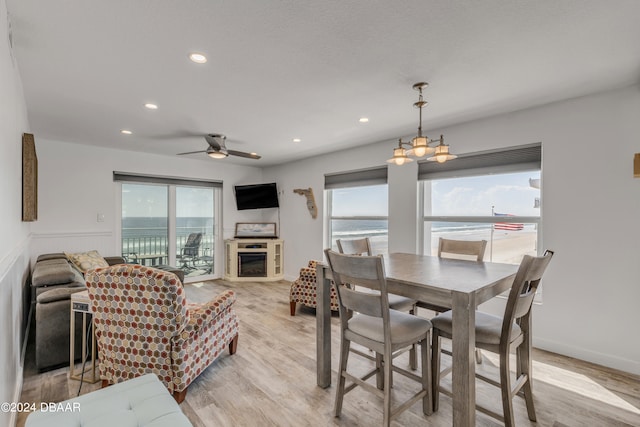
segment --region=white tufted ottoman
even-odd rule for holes
[[[57,426],[72,427],[80,426],[87,427],[125,427],[134,426],[169,427],[192,426],[164,385],[159,380],[155,374],[149,374],[104,388],[51,406],[50,410],[33,412],[27,419],[25,427],[53,427]]]

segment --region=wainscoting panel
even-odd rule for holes
[[[27,316],[30,308],[29,299],[29,277],[30,273],[28,241],[24,241],[11,253],[4,259],[0,261],[0,367],[0,402],[19,402],[22,386],[24,357],[22,351],[26,336]],[[0,412],[0,425],[14,425],[16,413]]]

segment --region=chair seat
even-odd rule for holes
[[[394,310],[403,311],[408,311],[412,309],[416,303],[416,300],[402,296],[394,294],[388,294],[389,308]]]
[[[500,341],[503,319],[500,317],[477,311],[476,312],[476,343],[491,344],[499,344]],[[431,319],[434,328],[438,329],[448,336],[452,336],[452,311],[449,310]],[[513,342],[522,332],[520,327],[514,323],[511,332],[510,342]]]
[[[414,341],[418,341],[420,337],[428,333],[433,326],[429,320],[413,315],[394,310],[390,310],[390,332],[392,344]],[[357,314],[348,321],[348,330],[356,334],[377,342],[384,343],[383,319],[361,314]]]

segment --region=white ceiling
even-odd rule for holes
[[[412,83],[428,81],[424,126],[425,130],[640,82],[640,0],[312,0],[105,0],[7,0],[13,34],[13,48],[23,83],[31,131],[40,138],[170,155],[207,148],[204,138],[192,135],[216,132],[226,134],[228,149],[259,152],[261,160],[234,158],[212,160],[200,153],[189,157],[256,166],[273,165],[345,147],[389,140],[389,157],[397,137],[416,133],[419,113],[411,105],[418,99]],[[203,52],[210,60],[204,65],[193,64],[186,56],[193,51]],[[147,102],[158,103],[159,109],[151,112],[142,106]],[[131,129],[133,135],[120,135],[120,129]],[[365,115],[371,121],[364,125],[357,120]]]

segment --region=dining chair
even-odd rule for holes
[[[499,354],[500,364],[500,377],[498,381],[476,373],[476,377],[501,389],[503,410],[503,415],[476,404],[476,409],[501,421],[508,427],[514,426],[512,398],[519,393],[524,396],[529,419],[535,422],[536,418],[532,393],[531,348],[531,327],[532,323],[531,312],[532,303],[543,274],[555,252],[547,250],[542,257],[534,257],[525,255],[514,278],[505,308],[504,315],[500,317],[477,311],[476,315],[475,342],[476,347]],[[441,377],[449,372],[451,368],[440,372],[440,337],[452,338],[452,311],[447,311],[433,318],[432,359],[434,410],[438,409],[439,391],[451,396],[449,392],[441,389],[439,385]],[[511,387],[509,360],[510,351],[516,349],[516,376],[515,387]]]
[[[487,241],[483,240],[472,241],[466,240],[458,240],[439,238],[438,253],[438,257],[443,258],[447,258],[464,259],[481,262],[483,259],[486,247]],[[417,307],[428,309],[440,314],[448,310],[450,308],[441,306],[424,301],[417,301]]]
[[[325,252],[338,292],[341,336],[339,374],[334,411],[337,418],[341,414],[344,395],[359,385],[383,400],[383,426],[389,426],[392,419],[421,399],[424,414],[430,415],[432,411],[429,352],[429,339],[432,326],[429,320],[395,310],[389,308],[387,286],[382,256],[360,256],[341,254],[328,249]],[[353,375],[347,371],[348,359],[352,341],[377,353],[375,368],[362,377]],[[392,370],[416,381],[421,385],[421,389],[406,401],[391,409],[391,374]],[[393,365],[393,354],[407,348],[414,344],[421,344],[421,376],[397,367]],[[366,381],[375,375],[377,380],[375,385]],[[361,292],[357,288],[366,288],[377,292]]]
[[[463,240],[445,239],[440,236],[438,248],[438,257],[443,258],[448,258],[463,259],[480,262],[483,261],[487,240]],[[433,311],[436,315],[449,310],[449,308],[440,306],[424,301],[418,301],[416,305],[421,308],[427,309]],[[478,364],[482,364],[482,357],[480,349],[476,349],[475,354],[475,359]]]
[[[341,254],[346,254],[364,256],[373,256],[371,243],[369,237],[357,239],[337,239],[336,242],[338,249]],[[417,300],[394,294],[388,294],[389,306],[392,309],[402,311],[407,311],[414,316],[417,312]],[[410,350],[409,363],[412,370],[417,369],[417,352],[415,346],[412,346]]]

